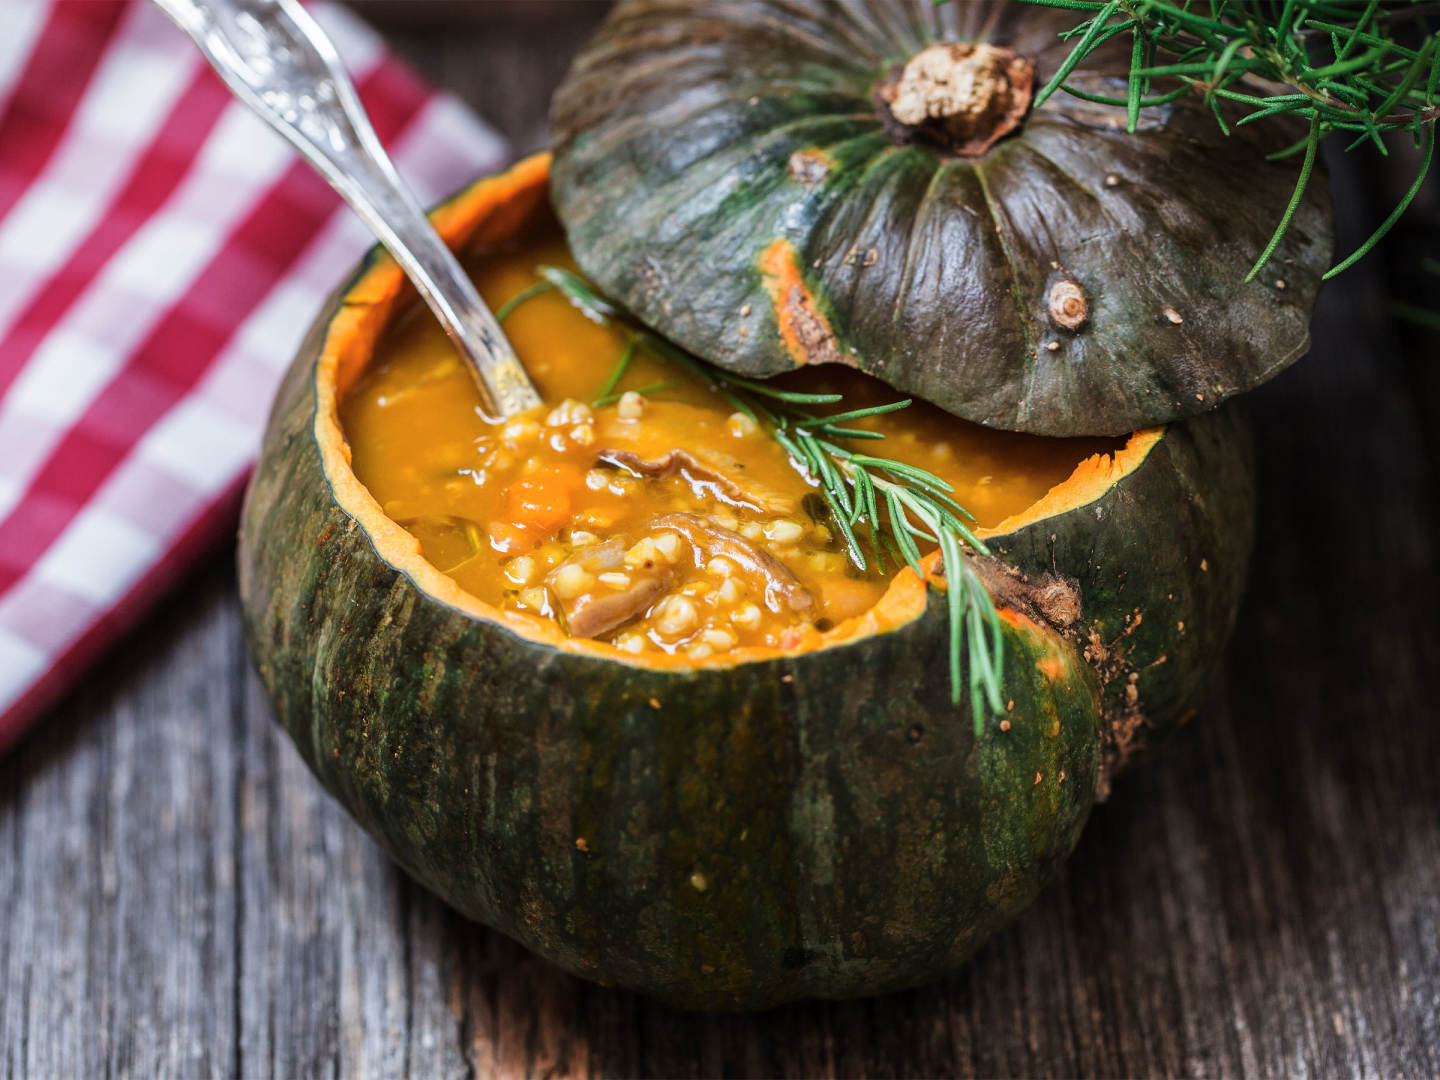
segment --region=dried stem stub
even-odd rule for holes
[[[924,138],[957,155],[971,157],[983,155],[996,141],[1017,128],[1025,116],[1033,96],[1034,63],[1009,49],[982,43],[937,43],[919,52],[875,90],[883,116],[897,133],[907,138]]]

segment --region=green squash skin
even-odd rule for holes
[[[1103,794],[1110,778],[1134,754],[1163,741],[1194,711],[1212,667],[1232,632],[1244,586],[1254,530],[1255,504],[1253,447],[1245,405],[1237,400],[1203,416],[1170,426],[1143,466],[1122,480],[1105,498],[987,543],[1000,559],[1020,568],[1048,567],[1077,586],[1085,616],[1069,635],[1099,674],[1104,688],[1106,743]]]
[[[279,392],[244,511],[239,548],[240,588],[248,639],[277,716],[316,775],[405,870],[463,913],[504,932],[574,973],[695,1009],[750,1010],[804,997],[849,997],[914,986],[951,971],[1032,901],[1072,849],[1108,773],[1129,754],[1111,724],[1137,711],[1125,698],[1126,668],[1084,661],[1092,630],[1106,640],[1134,606],[1154,613],[1129,635],[1147,736],[1163,735],[1216,660],[1239,598],[1249,531],[1248,441],[1234,409],[1170,427],[1141,464],[1094,502],[993,540],[997,554],[1036,580],[1058,572],[1083,590],[1084,617],[1062,629],[1017,615],[1005,623],[1005,718],[987,717],[978,740],[967,699],[951,704],[943,590],[932,585],[925,614],[896,630],[837,648],[732,668],[670,673],[564,652],[437,602],[379,556],[363,527],[337,504],[323,473],[315,432],[317,355],[340,298],[315,325]],[[1187,620],[1186,636],[1168,630],[1170,615]],[[1171,662],[1145,667],[1161,651]]]
[[[1227,138],[1198,93],[1143,111],[1137,134],[1124,132],[1124,111],[1057,93],[979,159],[957,159],[920,144],[897,146],[874,109],[873,88],[887,73],[934,40],[991,40],[1035,59],[1038,89],[1074,45],[1056,36],[1080,15],[994,0],[866,0],[844,7],[821,0],[624,0],[580,53],[554,100],[554,201],[578,262],[592,280],[662,334],[698,355],[738,372],[768,376],[804,363],[838,360],[861,367],[893,386],[984,425],[1048,435],[1113,435],[1201,413],[1273,376],[1307,350],[1309,312],[1332,251],[1329,199],[1323,177],[1310,185],[1284,241],[1254,283],[1243,281],[1291,198],[1298,162],[1265,162],[1265,155],[1304,135],[1283,123],[1236,126]],[[1129,60],[1129,38],[1122,35],[1083,64],[1070,81],[1113,96]],[[1066,279],[1084,292],[1090,319],[1074,332],[1057,326],[1048,313],[1048,290]],[[804,286],[776,288],[768,266],[778,242]],[[785,338],[781,321],[804,329]]]

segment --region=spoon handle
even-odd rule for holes
[[[346,200],[399,262],[469,363],[484,392],[493,421],[540,404],[540,396],[499,325],[449,248],[442,242],[385,153],[329,38],[296,0],[154,0],[194,41],[237,98],[286,137]]]

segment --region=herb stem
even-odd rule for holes
[[[627,345],[618,363],[599,392],[593,404],[597,406],[608,402],[633,359],[636,352],[636,342],[632,339]]]
[[[503,322],[514,310],[527,301],[554,288],[553,284],[547,281],[543,281],[530,286],[513,296],[494,312],[494,316],[497,322]]]

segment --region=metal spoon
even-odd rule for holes
[[[287,138],[347,201],[401,265],[460,350],[483,391],[493,422],[542,403],[539,395],[499,325],[451,251],[443,244],[380,144],[331,41],[296,0],[154,0],[194,41],[237,98]]]

